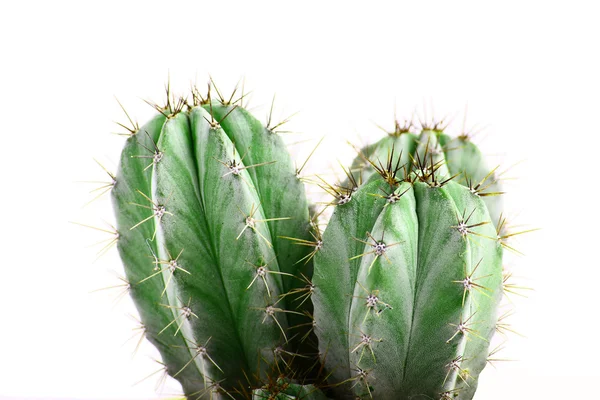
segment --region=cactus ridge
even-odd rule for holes
[[[244,387],[258,385],[289,354],[295,354],[293,339],[288,331],[289,327],[306,322],[310,303],[306,302],[296,312],[289,306],[285,294],[299,290],[303,282],[295,277],[303,274],[308,280],[312,273],[312,263],[297,264],[298,260],[307,259],[308,249],[282,237],[310,241],[308,209],[303,186],[296,176],[289,156],[280,138],[231,99],[225,100],[217,90],[220,101],[212,100],[210,93],[204,98],[195,89],[192,103],[171,97],[167,88],[167,106],[152,105],[159,114],[139,129],[132,128],[123,151],[112,194],[120,237],[117,244],[123,261],[132,296],[139,311],[147,338],[159,349],[168,373],[180,381],[187,397],[243,397]]]
[[[314,292],[313,301],[319,347],[337,398],[361,397],[382,399],[449,398],[471,399],[476,388],[477,378],[486,363],[490,338],[495,331],[498,304],[502,294],[502,248],[479,183],[490,177],[489,170],[460,183],[457,178],[468,173],[446,159],[443,147],[455,139],[446,139],[441,131],[423,130],[418,137],[406,129],[360,151],[360,156],[347,173],[349,179],[340,185],[350,197],[342,202],[338,199],[336,208],[324,234],[322,248],[315,256]],[[373,161],[378,154],[388,156],[382,161]]]

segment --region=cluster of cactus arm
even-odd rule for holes
[[[187,398],[322,399],[472,399],[488,357],[491,338],[497,328],[499,304],[505,284],[501,262],[505,239],[499,179],[467,135],[450,138],[439,123],[422,123],[417,133],[411,124],[396,124],[396,129],[380,141],[362,149],[346,173],[346,182],[320,185],[334,197],[335,209],[322,235],[316,220],[321,211],[311,214],[303,182],[277,131],[278,125],[262,125],[233,95],[227,100],[212,86],[204,97],[194,88],[190,99],[175,99],[168,90],[166,106],[154,105],[158,115],[142,126],[132,125],[110,190],[117,220],[118,247],[125,270],[128,290],[139,312],[145,336],[160,352],[165,372],[180,382]]]

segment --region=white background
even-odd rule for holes
[[[347,2],[218,2],[220,7],[200,1],[105,1],[93,2],[4,2],[0,16],[0,172],[0,228],[2,256],[0,282],[0,397],[124,399],[155,398],[179,392],[173,381],[155,392],[156,375],[135,386],[131,385],[159,369],[152,346],[144,342],[135,357],[134,320],[126,315],[135,311],[127,297],[115,303],[119,289],[89,293],[96,289],[119,284],[120,263],[115,249],[94,262],[99,247],[86,247],[108,237],[68,221],[105,227],[112,217],[107,195],[88,205],[94,185],[76,182],[107,178],[91,157],[113,170],[124,138],[111,134],[125,118],[114,96],[142,123],[153,113],[139,98],[161,100],[168,73],[175,91],[184,91],[192,81],[204,84],[210,73],[226,92],[244,75],[258,116],[265,118],[272,95],[276,93],[276,118],[300,111],[289,127],[303,134],[287,136],[289,141],[311,140],[292,147],[300,161],[323,134],[327,138],[310,166],[312,172],[329,173],[328,165],[348,162],[354,156],[346,140],[358,143],[377,140],[383,134],[373,123],[391,128],[395,103],[399,116],[410,116],[414,109],[435,109],[435,116],[458,115],[450,130],[460,132],[463,111],[468,103],[467,126],[488,126],[474,139],[494,161],[509,169],[506,200],[513,222],[542,229],[513,242],[526,256],[509,259],[522,284],[535,288],[528,299],[515,298],[516,313],[509,322],[523,337],[512,334],[501,357],[518,360],[498,363],[483,372],[477,399],[599,399],[597,383],[600,378],[598,335],[600,263],[598,259],[598,172],[600,97],[600,64],[598,57],[600,31],[594,2],[513,1],[491,2],[361,2],[360,7]]]

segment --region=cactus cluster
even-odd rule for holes
[[[467,134],[451,139],[440,124],[422,124],[418,133],[411,124],[396,124],[396,130],[375,144],[364,147],[346,172],[346,182],[321,186],[333,195],[335,209],[322,235],[316,220],[321,211],[307,201],[304,186],[274,125],[263,125],[242,106],[241,101],[223,97],[211,84],[204,96],[195,88],[189,98],[174,98],[168,89],[166,105],[154,105],[157,115],[142,126],[131,127],[111,189],[118,234],[117,245],[125,270],[128,289],[140,315],[146,337],[159,350],[166,373],[180,382],[187,399],[251,398],[256,399],[472,399],[488,356],[490,340],[496,328],[503,285],[502,261],[503,227],[499,181]]]

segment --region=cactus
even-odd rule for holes
[[[324,187],[336,197],[335,210],[322,236],[313,214],[320,214],[307,202],[302,181],[270,119],[265,128],[232,96],[226,100],[211,83],[205,97],[193,88],[191,100],[174,98],[168,88],[165,106],[152,105],[158,113],[141,128],[134,123],[121,155],[119,169],[110,186],[117,223],[117,246],[125,268],[127,287],[138,310],[145,335],[160,352],[165,371],[180,382],[187,399],[328,399],[444,399],[467,400],[473,398],[480,374],[488,361],[490,339],[499,326],[497,312],[503,289],[511,288],[502,272],[502,257],[507,235],[496,169],[489,169],[479,149],[464,134],[452,139],[440,123],[424,124],[419,136],[411,131],[412,124],[399,125],[387,137],[363,149],[346,172],[348,179],[340,185]],[[211,89],[216,91],[218,100],[211,98]]]
[[[308,310],[291,310],[289,293],[298,293],[304,285],[296,276],[311,277],[312,263],[297,262],[307,257],[309,249],[285,238],[310,241],[308,205],[304,190],[281,139],[270,126],[265,127],[238,103],[219,95],[219,100],[211,99],[211,85],[207,95],[203,96],[194,89],[191,101],[174,98],[167,88],[167,105],[154,105],[158,114],[140,128],[134,126],[122,152],[112,194],[119,235],[118,247],[124,266],[131,296],[140,314],[146,336],[160,351],[166,371],[180,382],[187,398],[231,398],[250,397],[249,387],[258,387],[269,378],[270,370],[288,364],[295,353],[298,340],[293,341],[288,328],[306,325]]]
[[[495,179],[483,163],[479,150],[465,136],[453,139],[445,135],[439,125],[425,126],[419,136],[410,132],[409,127],[397,125],[396,133],[362,150],[361,157],[354,162],[346,183],[326,188],[337,197],[335,210],[323,235],[322,249],[315,255],[314,290],[313,296],[315,329],[319,342],[319,352],[335,392],[335,398],[414,399],[471,399],[477,387],[477,378],[487,362],[489,343],[497,324],[497,310],[502,294],[502,243],[492,221],[500,216],[500,202],[484,194],[497,194]],[[353,176],[361,168],[359,178]]]

